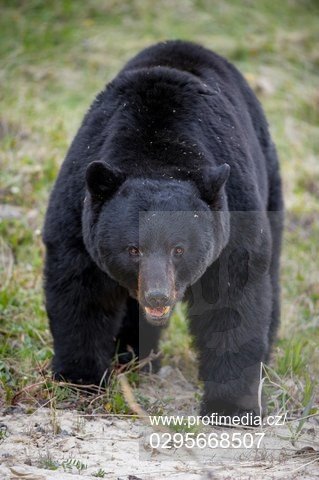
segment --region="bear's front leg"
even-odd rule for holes
[[[210,331],[206,328],[206,341],[202,343],[199,354],[200,364],[200,377],[204,382],[204,393],[201,406],[201,415],[210,415],[214,413],[231,417],[249,414],[251,420],[256,415],[262,415],[260,400],[258,396],[261,363],[265,359],[267,347],[265,341],[251,331],[245,340],[243,330],[239,333],[230,331],[222,332]],[[220,315],[219,319],[227,317],[228,321],[232,312],[227,312],[228,309],[220,309],[223,311],[215,312]]]
[[[54,342],[54,357],[52,365],[53,373],[55,378],[83,384],[99,384],[103,378],[107,378],[110,372],[110,367],[115,347],[115,338],[118,332],[124,312],[126,298],[123,299],[123,294],[113,281],[97,268],[85,252],[72,250],[65,251],[61,248],[54,248],[49,246],[47,250],[45,270],[45,284],[46,306]]]
[[[204,393],[201,408],[201,414],[210,416],[215,413],[219,415],[226,415],[231,417],[244,415],[251,419],[262,414],[258,392],[260,377],[261,362],[265,361],[268,351],[268,335],[271,311],[271,303],[268,295],[270,288],[269,278],[265,276],[257,282],[254,288],[244,291],[241,298],[231,306],[221,306],[222,298],[218,299],[215,306],[208,304],[205,300],[199,303],[201,312],[197,309],[197,315],[193,314],[196,310],[195,302],[190,314],[191,324],[191,330],[195,338],[199,354],[199,374],[204,383]]]
[[[238,353],[232,354],[228,352],[221,355],[211,352],[203,351],[202,355],[205,359],[201,364],[200,371],[200,375],[204,382],[204,393],[201,404],[200,414],[203,416],[216,414],[215,421],[217,424],[219,416],[226,416],[230,419],[219,419],[219,422],[228,424],[232,422],[233,417],[241,417],[245,416],[249,425],[254,425],[254,420],[256,416],[262,418],[264,410],[263,400],[258,398],[258,390],[260,378],[260,369],[261,365],[257,351],[253,352],[252,344],[243,347],[242,354]],[[256,341],[252,339],[252,343]]]

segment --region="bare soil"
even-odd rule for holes
[[[0,419],[0,429],[2,433],[2,442],[0,446],[0,480],[15,480],[84,479],[105,478],[109,480],[132,480],[183,479],[188,480],[211,479],[263,479],[319,479],[319,419],[311,418],[304,423],[297,441],[293,443],[293,434],[296,430],[298,420],[291,420],[281,427],[262,427],[265,435],[259,448],[237,449],[233,448],[161,450],[151,447],[149,443],[149,434],[155,429],[141,419],[111,415],[87,415],[77,411],[40,408],[31,414],[25,413],[23,406],[10,413],[4,412]],[[147,398],[151,409],[153,404],[161,402],[165,408],[163,413],[179,415],[185,413],[196,414],[197,402],[196,388],[185,379],[179,370],[164,366],[158,375],[148,376],[141,384],[139,394]],[[229,435],[235,432],[255,434],[260,428],[247,430],[242,428],[205,427],[205,433],[215,432],[219,435],[226,431]]]

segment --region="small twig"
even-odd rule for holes
[[[316,458],[312,460],[311,461],[304,464],[289,472],[290,476],[296,472],[303,469],[312,464],[319,461],[319,455],[316,455]],[[285,478],[287,478],[286,476]]]
[[[125,375],[126,374],[120,374],[118,377],[122,390],[124,396],[131,410],[142,418],[148,417],[147,412],[143,410],[143,408],[139,405],[135,399],[133,392]]]
[[[261,362],[260,365],[260,378],[258,388],[258,398],[259,414],[261,419],[262,417],[263,410],[262,405],[262,390],[263,384],[265,380],[265,377],[263,377],[263,362]]]
[[[29,393],[30,389],[31,391],[34,389],[46,383],[46,381],[45,379],[41,381],[27,386],[25,387],[21,390],[16,393],[13,397],[11,401],[11,404],[14,405],[16,404],[18,397],[25,393]]]

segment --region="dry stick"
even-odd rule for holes
[[[118,377],[122,390],[124,397],[132,411],[138,415],[143,418],[147,418],[148,416],[146,411],[139,405],[135,399],[133,392],[125,375],[126,374],[120,374]]]
[[[258,398],[259,414],[261,419],[262,417],[263,412],[262,403],[262,390],[263,384],[265,380],[265,377],[263,377],[263,362],[261,362],[260,365],[260,376],[258,390]]]
[[[319,458],[316,458],[312,460],[294,469],[289,472],[290,475],[296,473],[296,472],[301,470],[309,466],[310,465],[319,461]],[[283,477],[286,478],[287,478],[287,476]]]
[[[153,361],[161,357],[162,353],[160,350],[158,353],[154,353],[152,349],[150,354],[146,357],[136,362],[136,359],[134,359],[126,365],[131,366],[125,370],[130,371],[140,370],[145,366],[149,364],[151,369],[152,365],[152,361]]]
[[[120,374],[118,377],[124,397],[129,406],[133,412],[137,414],[146,425],[149,426],[146,420],[149,416],[145,410],[140,406],[136,400],[132,389],[125,375],[126,374]],[[205,471],[205,469],[201,467],[198,457],[192,449],[188,449],[187,454],[192,457],[198,463],[201,470],[205,472],[208,480],[214,480],[215,478],[210,471]],[[167,433],[167,429],[166,431],[163,427],[164,426],[156,425],[151,426],[160,432]]]
[[[11,401],[11,405],[15,405],[19,398],[23,393],[28,393],[31,389],[31,391],[36,388],[46,383],[46,380],[40,380],[42,381],[32,384],[28,385],[22,389],[17,392],[12,398]]]

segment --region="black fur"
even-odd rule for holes
[[[182,299],[189,301],[190,328],[199,351],[200,375],[206,384],[201,413],[221,412],[234,414],[258,410],[257,393],[260,362],[267,361],[279,320],[279,261],[281,241],[283,205],[278,160],[261,106],[241,74],[223,58],[197,45],[184,42],[165,42],[146,49],[130,61],[114,80],[99,94],[86,115],[62,166],[50,199],[44,230],[46,248],[45,281],[46,305],[54,341],[53,374],[75,381],[99,383],[110,364],[117,344],[122,353],[130,343],[143,358],[151,348],[156,350],[161,326],[166,323],[167,318],[157,320],[147,309],[173,304]]]

